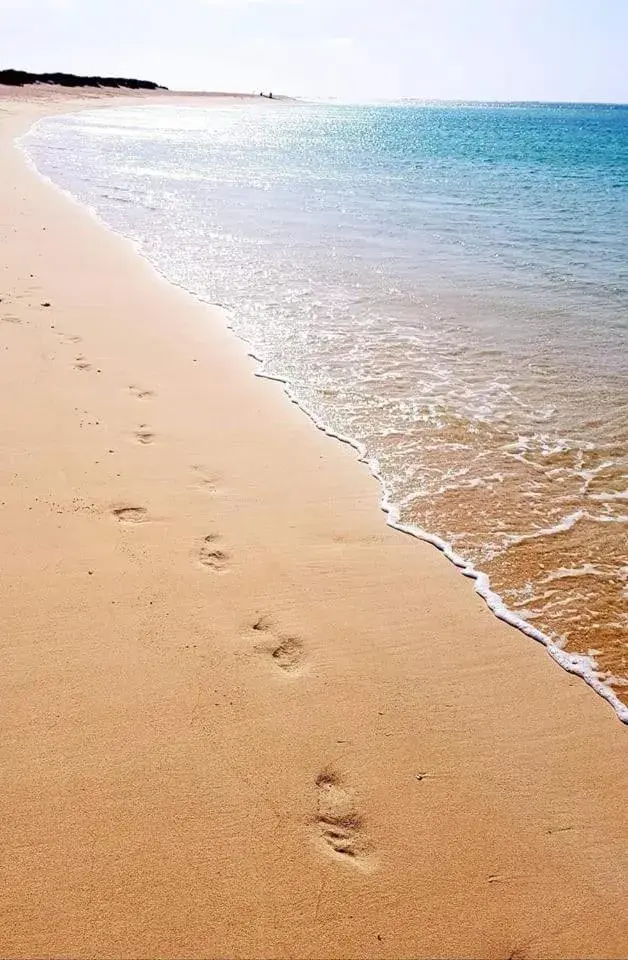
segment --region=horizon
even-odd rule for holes
[[[385,12],[374,2],[355,0],[180,0],[175,11],[167,0],[110,1],[105,9],[93,0],[0,0],[3,28],[0,38],[0,63],[32,72],[66,71],[73,74],[131,77],[150,80],[175,90],[267,92],[304,99],[339,100],[348,102],[397,101],[492,103],[578,103],[618,105],[628,104],[628,77],[624,68],[624,39],[628,32],[628,7],[619,0],[602,0],[595,6],[588,0],[509,0],[480,0],[471,7],[459,0],[391,0]]]
[[[334,96],[325,97],[307,96],[294,96],[289,93],[280,92],[273,95],[272,99],[285,100],[304,104],[349,106],[353,105],[366,106],[390,105],[457,106],[502,106],[506,107],[527,106],[573,106],[628,107],[628,101],[572,100],[498,100],[488,99],[480,100],[464,98],[442,98],[414,97],[353,99]],[[162,91],[176,95],[185,95],[237,97],[249,97],[268,96],[265,91],[249,90],[219,90],[174,88],[163,85],[154,77],[123,76],[105,72],[96,74],[74,74],[66,70],[31,71],[16,67],[0,67],[0,76],[3,72],[30,73],[35,77],[32,83],[47,82],[37,80],[38,76],[51,75],[55,74],[87,79],[131,81],[155,84],[155,93]],[[24,86],[25,84],[11,84],[10,86]]]

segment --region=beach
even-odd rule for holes
[[[0,955],[4,957],[325,958],[623,958],[628,937],[625,902],[628,862],[625,839],[626,731],[608,704],[585,684],[553,663],[542,646],[494,617],[477,593],[434,547],[385,526],[378,485],[351,449],[319,432],[276,383],[253,376],[257,367],[220,313],[165,282],[133,247],[35,174],[14,142],[39,116],[96,105],[95,96],[0,94],[1,263],[0,320],[3,404],[1,489],[3,614],[3,880]],[[124,102],[154,102],[159,96],[127,97]]]

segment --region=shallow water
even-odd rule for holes
[[[137,240],[143,251],[166,276],[204,298],[229,307],[234,327],[263,361],[266,373],[286,379],[293,396],[328,429],[357,442],[380,475],[401,522],[435,534],[475,569],[484,572],[508,608],[565,650],[590,657],[596,676],[628,704],[628,527],[628,106],[541,105],[343,106],[192,108],[149,107],[101,110],[41,121],[24,141],[39,170],[92,208],[113,228]]]

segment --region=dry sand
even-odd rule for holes
[[[0,368],[2,395],[0,496],[2,604],[2,740],[0,953],[1,957],[191,958],[626,958],[626,731],[604,700],[553,663],[541,646],[495,619],[466,582],[435,549],[387,528],[378,506],[379,488],[350,449],[320,434],[274,383],[256,378],[244,346],[226,329],[223,317],[162,281],[134,250],[30,171],[12,140],[40,114],[94,103],[92,97],[26,91],[0,100]]]

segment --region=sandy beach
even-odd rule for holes
[[[469,958],[505,960],[627,957],[626,730],[605,700],[553,663],[542,646],[496,619],[466,581],[435,548],[386,527],[378,485],[351,449],[319,432],[276,383],[253,376],[256,366],[220,314],[163,281],[127,240],[117,237],[31,170],[14,140],[42,115],[119,102],[115,96],[0,89],[0,363],[2,396],[0,497],[2,605],[2,743],[0,956],[4,958]],[[151,102],[157,95],[126,95],[123,102]],[[286,109],[264,100],[259,109]]]

